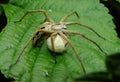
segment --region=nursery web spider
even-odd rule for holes
[[[56,57],[55,53],[62,53],[65,49],[67,44],[71,47],[77,57],[77,58],[79,61],[84,73],[86,73],[85,67],[84,66],[82,62],[78,53],[73,45],[69,39],[68,40],[67,34],[74,34],[79,35],[88,40],[97,46],[100,51],[105,54],[106,54],[98,44],[94,41],[83,34],[77,31],[69,30],[67,30],[67,25],[76,25],[74,24],[82,26],[92,31],[98,36],[100,36],[98,37],[105,39],[101,36],[94,30],[90,27],[82,24],[78,22],[64,22],[68,17],[74,14],[78,17],[79,17],[78,13],[75,11],[72,12],[66,15],[61,19],[59,23],[56,23],[50,18],[45,10],[29,10],[31,11],[27,11],[20,20],[19,20],[15,22],[20,22],[24,17],[30,13],[35,12],[42,12],[44,15],[46,19],[45,19],[46,21],[38,27],[38,28],[32,36],[25,45],[19,55],[17,59],[11,66],[15,65],[19,60],[23,53],[26,48],[30,43],[32,41],[33,46],[35,46],[39,43],[44,39],[47,39],[47,44],[49,49],[52,51],[55,58],[55,62],[56,61]]]

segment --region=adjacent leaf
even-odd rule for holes
[[[119,2],[120,2],[120,0],[116,0]]]
[[[113,54],[111,55],[106,57],[106,61],[104,62],[106,62],[106,66],[107,70],[105,73],[105,71],[97,72],[92,73],[84,76],[85,77],[82,77],[75,79],[75,82],[82,82],[80,81],[84,82],[82,81],[92,82],[90,81],[95,82],[119,82],[120,81],[119,77],[120,79],[120,71],[119,73],[120,69],[120,59],[119,61],[120,57],[120,53],[115,53],[117,54]]]
[[[51,53],[48,49],[45,41],[40,45],[37,47],[33,47],[31,43],[24,52],[19,62],[10,69],[9,66],[13,63],[15,62],[19,55],[19,54],[26,43],[32,35],[37,29],[38,26],[43,22],[45,18],[43,14],[41,13],[33,13],[26,16],[21,22],[15,23],[13,22],[20,19],[24,14],[27,10],[40,9],[44,9],[48,12],[49,16],[55,20],[57,22],[65,15],[73,11],[77,11],[80,16],[80,18],[78,18],[74,15],[67,19],[66,21],[76,21],[86,25],[89,26],[95,30],[102,36],[107,39],[105,40],[104,40],[96,35],[95,33],[83,27],[82,27],[75,25],[69,26],[68,29],[72,30],[76,30],[82,33],[87,36],[93,40],[108,54],[119,52],[120,48],[120,41],[117,37],[117,35],[115,31],[115,27],[112,21],[112,17],[108,14],[108,10],[101,4],[100,5],[99,0],[78,0],[80,1],[74,0],[67,0],[69,1],[61,0],[43,0],[30,0],[32,1],[24,0],[10,0],[10,4],[2,5],[3,8],[7,17],[8,22],[6,26],[2,31],[0,34],[0,68],[3,74],[7,77],[11,77],[15,79],[16,81],[25,82],[72,82],[74,78],[81,76],[84,74],[81,67],[79,62],[72,49],[68,46],[66,51],[57,56],[57,61],[56,65],[54,62],[54,58]],[[87,73],[95,71],[98,71],[105,70],[104,59],[105,56],[94,44],[78,35],[71,35],[69,38],[74,45],[79,54],[87,72]]]

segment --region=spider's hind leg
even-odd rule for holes
[[[73,50],[76,56],[79,61],[81,66],[84,73],[86,74],[86,71],[82,61],[79,55],[73,45],[70,41],[63,33],[59,32],[60,35],[63,39],[67,41],[70,46]]]
[[[68,30],[63,32],[66,32],[64,33],[73,34],[80,35],[81,36],[85,39],[91,42],[95,45],[96,45],[96,46],[101,52],[105,54],[105,56],[109,55],[105,52],[104,51],[96,42],[83,34],[79,32],[75,31]]]
[[[23,54],[24,50],[28,47],[31,41],[33,41],[33,37],[34,39],[36,35],[40,32],[44,32],[49,34],[49,35],[53,32],[44,30],[39,29],[41,30],[37,30],[27,42],[20,52],[18,56],[18,57],[14,63],[10,65],[10,68],[14,66],[14,65],[18,63]],[[36,38],[36,41],[40,40],[38,39],[40,38]],[[46,39],[46,37],[42,37],[45,39]],[[43,40],[42,38],[41,41]],[[47,35],[47,37],[48,37],[48,36]]]
[[[10,69],[11,68],[16,64],[17,64],[21,57],[24,51],[30,43],[33,38],[32,36],[27,42],[23,48],[22,49],[17,59],[14,63],[10,65]]]

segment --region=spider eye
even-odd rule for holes
[[[46,27],[41,27],[41,29],[44,29]]]

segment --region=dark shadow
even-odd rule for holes
[[[115,23],[116,27],[116,31],[118,34],[119,39],[120,37],[120,3],[119,3],[115,0],[110,0],[106,1],[100,0],[100,2],[104,4],[109,10],[109,13],[114,17],[113,22]]]
[[[4,12],[3,10],[2,13],[0,17],[0,33],[4,27],[5,27],[7,23],[7,19]]]
[[[11,82],[15,80],[11,78],[9,78],[4,77],[4,75],[0,72],[0,82]]]

